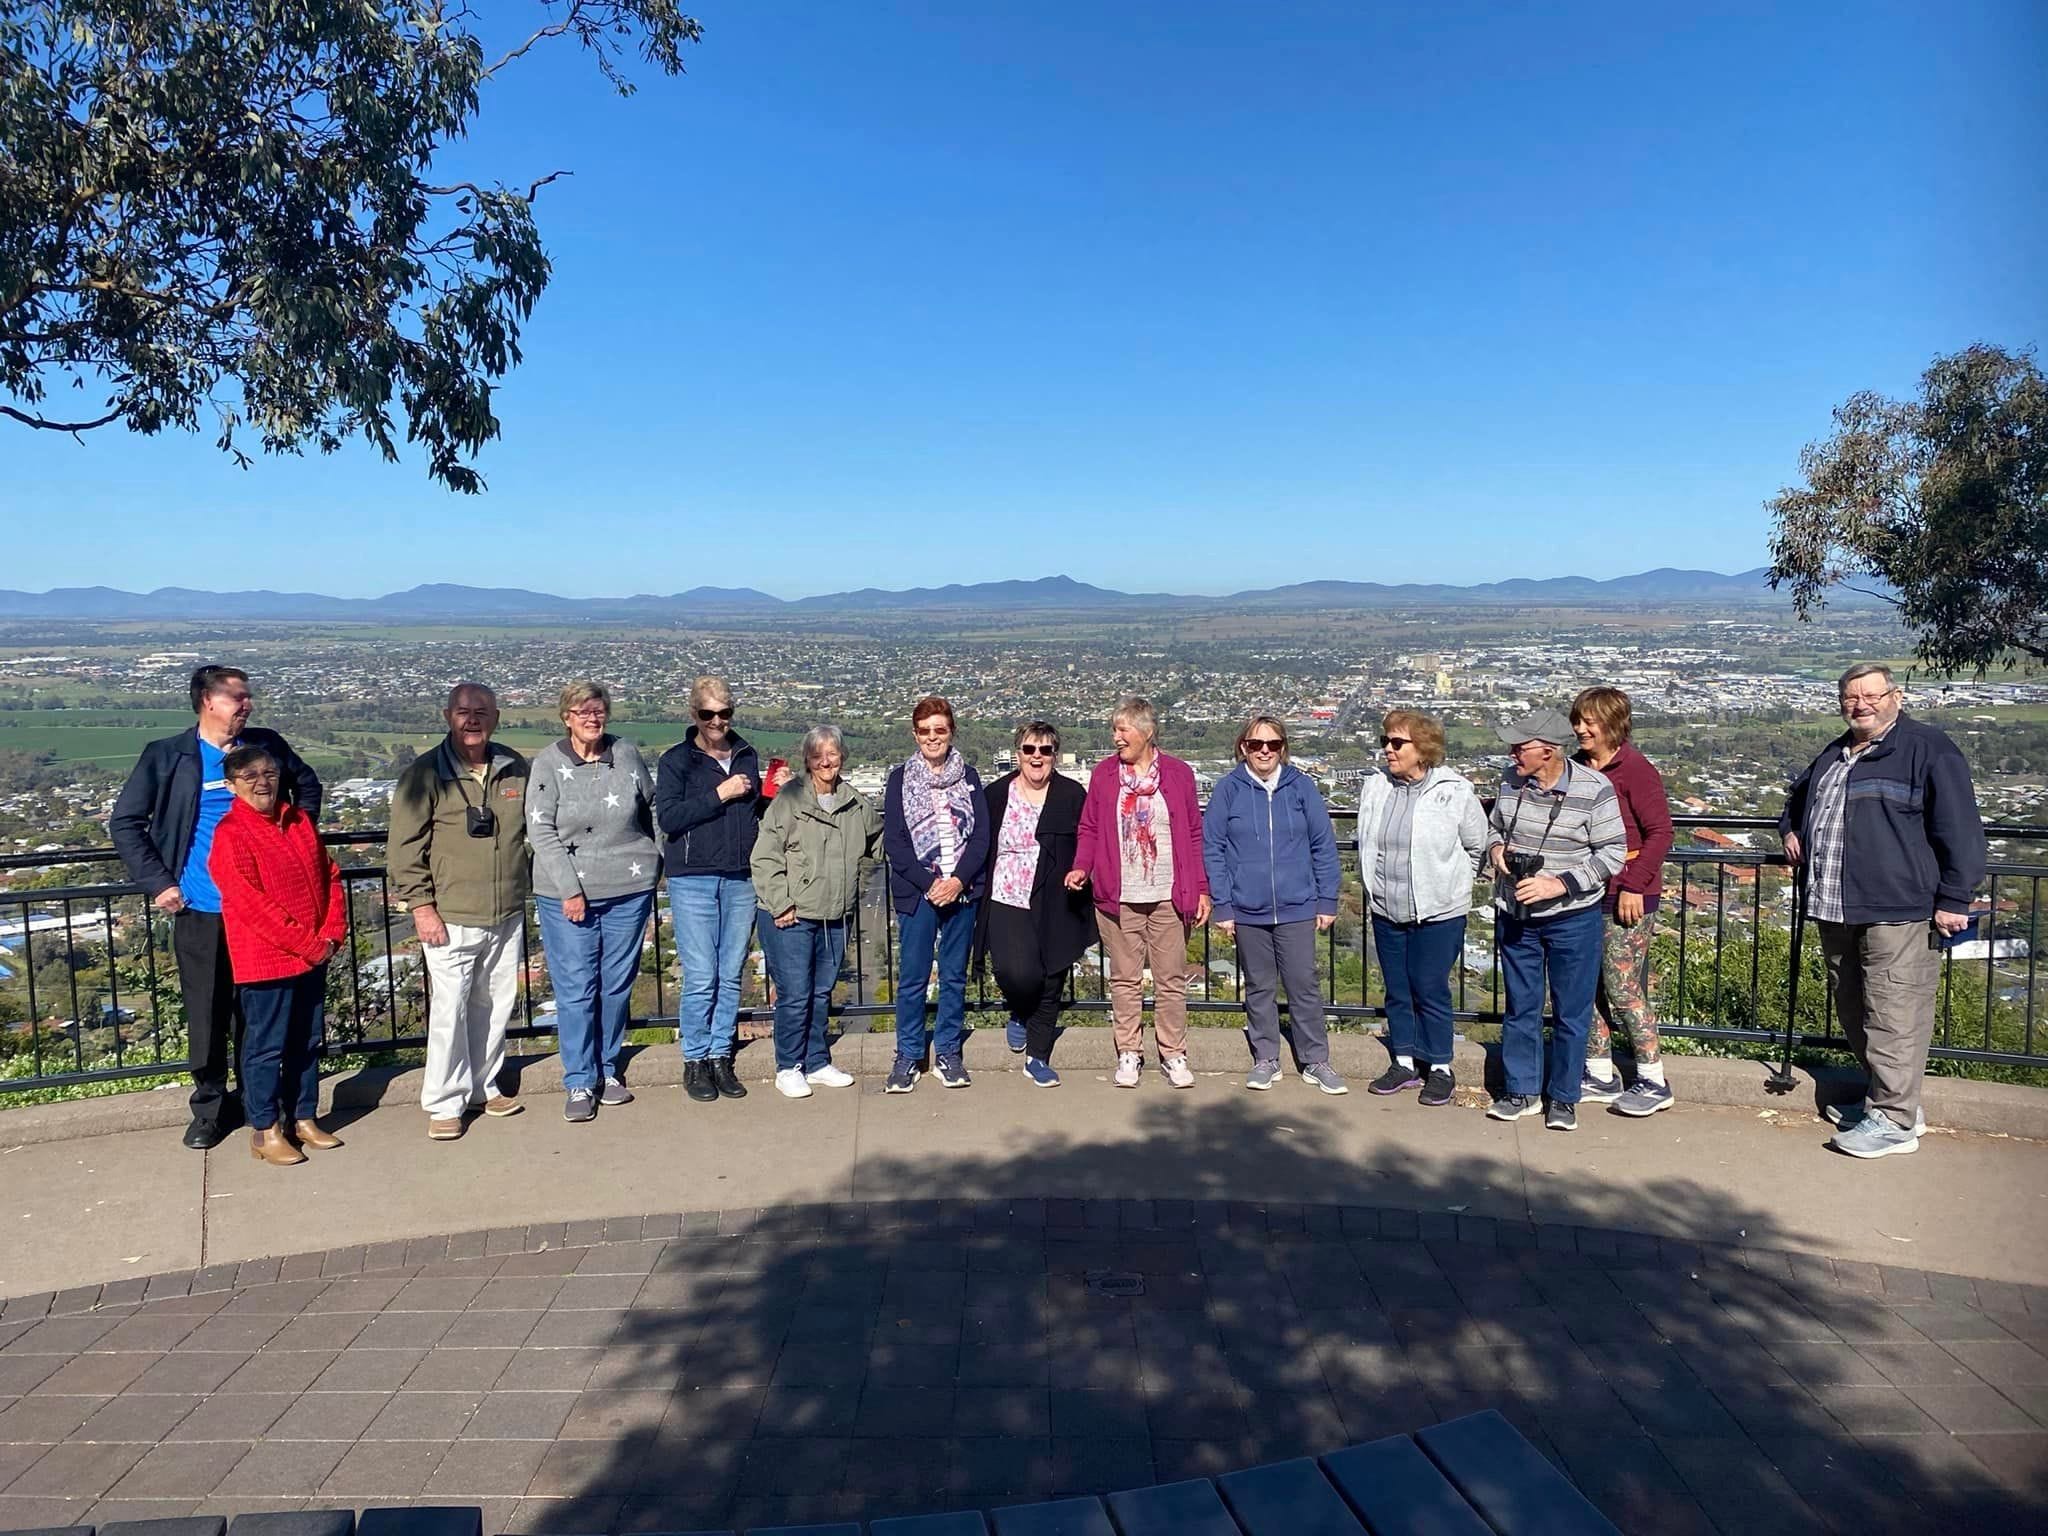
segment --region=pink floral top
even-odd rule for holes
[[[997,834],[991,896],[998,903],[1020,908],[1029,908],[1040,848],[1035,836],[1043,805],[1034,805],[1013,789],[1008,797],[1005,815]]]

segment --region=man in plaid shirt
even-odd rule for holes
[[[1869,1078],[1866,1101],[1837,1110],[1834,1148],[1862,1159],[1915,1151],[1924,1125],[1919,1094],[1933,1032],[1942,942],[1967,928],[1972,895],[1985,870],[1987,849],[1966,760],[1945,734],[1902,713],[1903,694],[1886,666],[1866,663],[1848,669],[1837,692],[1847,730],[1823,751],[1789,790],[1779,827],[1789,861],[1807,870],[1806,915],[1818,924],[1824,959],[1842,1026]]]

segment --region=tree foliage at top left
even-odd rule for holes
[[[670,0],[563,0],[541,7],[494,60],[466,6],[343,0],[0,0],[0,414],[25,428],[83,433],[120,423],[139,433],[208,428],[240,463],[249,432],[269,451],[333,450],[358,435],[395,460],[404,441],[421,445],[430,476],[461,492],[482,488],[472,459],[498,432],[492,385],[520,360],[520,332],[551,275],[532,205],[548,174],[521,187],[433,180],[434,153],[470,127],[489,81],[541,45],[580,46],[622,94],[628,54],[671,76],[702,29]]]

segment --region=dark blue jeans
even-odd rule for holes
[[[929,1042],[940,1057],[958,1056],[964,1048],[966,979],[975,922],[975,903],[961,899],[942,909],[921,899],[909,914],[899,914],[899,962],[896,993],[897,1057],[909,1060],[921,1059]],[[926,1023],[926,994],[936,956],[938,974],[935,1036]]]
[[[246,1122],[253,1131],[271,1128],[283,1117],[294,1120],[314,1118],[318,1112],[319,1067],[324,1039],[324,1004],[327,970],[325,964],[291,979],[240,984],[238,998],[244,1022],[240,1081]]]
[[[790,927],[777,927],[771,914],[762,909],[756,914],[759,943],[776,990],[774,1013],[774,1046],[777,1071],[797,1068],[809,1073],[829,1065],[828,1021],[830,1000],[839,972],[847,939],[846,923],[798,918]]]
[[[556,1024],[565,1090],[598,1088],[604,1079],[617,1076],[631,1002],[655,895],[650,891],[587,903],[584,921],[574,924],[565,916],[561,899],[536,896],[541,933],[557,1008]]]
[[[1375,914],[1370,918],[1375,947],[1384,977],[1390,1053],[1409,1057],[1425,1070],[1430,1066],[1450,1067],[1454,1051],[1454,1027],[1451,973],[1462,954],[1468,919],[1464,915],[1425,922],[1397,923]]]
[[[1578,1102],[1600,969],[1605,917],[1598,905],[1573,913],[1530,920],[1496,914],[1496,954],[1505,986],[1502,1055],[1508,1093],[1530,1096],[1545,1093],[1555,1105]],[[1544,1038],[1545,977],[1554,1008],[1547,1047]]]

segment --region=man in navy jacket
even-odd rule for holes
[[[1915,1151],[1924,1125],[1919,1096],[1932,1036],[1942,942],[1967,928],[1973,891],[1986,872],[1987,846],[1967,763],[1954,743],[1939,730],[1902,714],[1903,693],[1885,666],[1867,663],[1850,668],[1839,681],[1840,710],[1849,729],[1829,745],[1791,786],[1779,827],[1788,859],[1806,872],[1806,915],[1818,923],[1824,958],[1843,1029],[1869,1076],[1866,1102],[1839,1110],[1833,1146],[1849,1155],[1868,1158]]]
[[[226,754],[239,746],[261,746],[278,761],[283,798],[317,821],[322,789],[317,775],[276,732],[245,726],[253,703],[246,672],[226,666],[202,666],[193,673],[189,694],[198,720],[193,728],[147,745],[116,801],[108,823],[113,843],[132,880],[141,886],[158,911],[173,918],[173,942],[187,1021],[190,1068],[194,1081],[184,1145],[201,1151],[213,1147],[230,1129],[227,1085],[231,1057],[238,1055],[240,1021],[222,923],[220,898],[207,869],[214,830],[233,801],[222,767]]]

